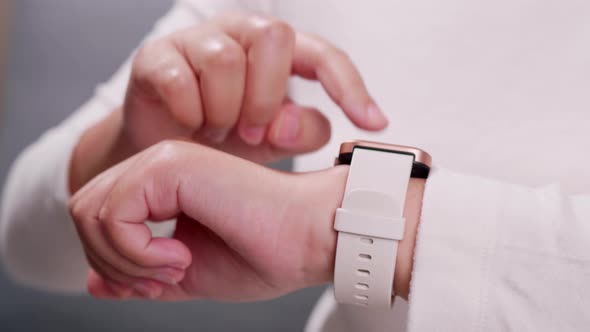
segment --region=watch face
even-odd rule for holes
[[[411,176],[418,178],[427,178],[429,173],[432,161],[431,156],[426,152],[417,148],[391,144],[358,140],[358,141],[345,142],[341,144],[339,155],[336,159],[336,165],[345,164],[351,165],[354,150],[358,148],[394,153],[412,155],[414,158],[414,162]]]

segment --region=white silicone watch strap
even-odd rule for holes
[[[393,280],[398,243],[403,237],[405,221],[403,217],[403,209],[414,158],[410,155],[360,148],[354,149],[342,206],[336,213],[335,228],[338,232],[334,283],[336,300],[341,303],[356,304],[373,308],[390,308],[392,304],[393,291]]]

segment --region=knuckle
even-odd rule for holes
[[[211,16],[210,20],[207,21],[203,23],[200,24],[203,24],[210,23],[218,26],[223,24],[221,23],[225,21],[230,21],[233,19],[237,18],[241,18],[245,16],[242,12],[229,10],[223,10],[219,12],[218,12]]]
[[[108,208],[103,207],[99,212],[98,216],[97,217],[98,222],[101,224],[101,227],[104,227],[106,231],[111,231],[115,228],[116,224],[116,220],[111,212]]]
[[[164,95],[171,95],[188,87],[190,83],[190,81],[185,72],[182,71],[176,64],[168,62],[168,63],[163,62],[159,65],[155,67],[151,74],[153,77],[153,83],[157,86],[157,90]]]
[[[169,53],[163,52],[165,40],[164,39],[149,42],[137,52],[132,65],[132,78],[140,82],[147,82],[155,87],[161,93],[170,93],[186,87],[190,84],[190,78],[188,74],[182,67],[177,58]]]
[[[283,21],[279,20],[268,20],[265,24],[261,24],[258,30],[257,37],[266,41],[281,44],[290,44],[294,42],[295,38],[295,33],[292,27],[287,23]]]
[[[181,142],[173,140],[164,140],[149,148],[146,158],[149,162],[150,168],[155,168],[159,169],[161,167],[165,168],[178,156],[182,154],[181,149]]]
[[[212,41],[208,51],[204,56],[204,67],[228,68],[233,69],[244,66],[246,61],[246,57],[242,48],[235,42],[227,40],[218,40],[213,43]]]
[[[132,72],[136,74],[142,74],[146,72],[149,68],[149,64],[152,63],[155,56],[159,51],[162,47],[163,41],[161,40],[153,40],[145,43],[137,52],[133,59],[132,66]]]
[[[70,200],[68,207],[69,212],[75,222],[77,222],[82,219],[82,217],[84,214],[84,210],[78,200]]]
[[[68,207],[70,215],[75,225],[80,225],[84,224],[91,219],[90,211],[87,205],[82,199],[73,201],[75,200],[70,201]]]

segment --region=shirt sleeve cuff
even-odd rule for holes
[[[481,297],[485,292],[487,273],[494,242],[496,205],[499,201],[500,189],[499,183],[478,177],[455,173],[442,169],[433,169],[426,186],[423,203],[421,221],[418,230],[409,301],[408,331],[428,331],[433,330],[466,331],[476,330],[481,322],[481,309],[485,300]]]

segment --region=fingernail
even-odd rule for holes
[[[298,137],[301,129],[300,124],[300,114],[301,112],[299,108],[288,108],[280,115],[278,131],[277,140],[283,143],[291,143],[295,141]]]
[[[154,275],[153,274],[152,278],[165,284],[173,286],[177,285],[178,281],[175,278],[175,277],[167,273],[158,273]]]
[[[138,292],[141,296],[152,299],[155,298],[155,288],[151,285],[145,282],[139,282],[135,284],[134,283],[133,289]]]
[[[132,295],[132,290],[130,287],[111,282],[112,283],[108,283],[109,288],[114,292],[117,297],[122,298],[127,298]]]
[[[368,119],[369,117],[369,122],[377,127],[381,128],[385,128],[388,124],[388,120],[385,116],[383,112],[381,110],[376,104],[372,103],[371,102],[367,109]]]
[[[251,145],[259,145],[262,141],[264,137],[266,130],[266,126],[251,125],[253,126],[240,126],[240,135],[243,140],[247,143]]]
[[[206,139],[211,142],[217,144],[221,143],[225,140],[229,133],[229,130],[227,129],[205,128],[203,134]]]

